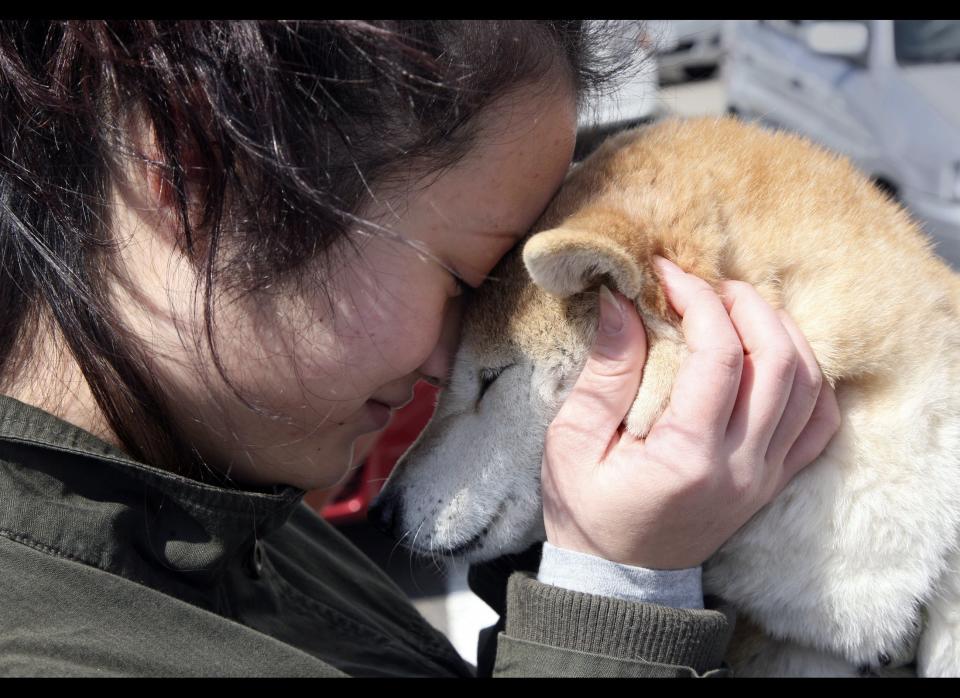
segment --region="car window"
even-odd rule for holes
[[[960,20],[894,20],[894,39],[896,59],[900,65],[910,65],[926,63],[953,62],[960,62]]]

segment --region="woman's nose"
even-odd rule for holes
[[[463,304],[460,297],[454,297],[449,300],[445,308],[443,322],[438,340],[431,353],[420,367],[419,371],[424,380],[434,385],[441,386],[447,382],[459,341]]]

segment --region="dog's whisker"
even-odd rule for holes
[[[397,550],[402,544],[404,540],[410,533],[409,529],[398,539],[392,547],[390,552],[388,556],[387,565],[389,565],[393,557]]]
[[[415,533],[409,550],[408,563],[409,573],[411,578],[418,593],[423,593],[423,589],[421,588],[414,575],[413,568],[413,559],[417,538],[426,520],[424,517]]]

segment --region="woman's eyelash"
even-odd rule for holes
[[[453,275],[457,290],[457,295],[462,295],[472,290],[472,287],[467,284],[463,279],[456,275]]]

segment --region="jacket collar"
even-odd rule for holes
[[[0,534],[45,552],[60,555],[197,602],[217,582],[229,564],[253,547],[254,543],[284,524],[302,499],[305,491],[289,486],[275,486],[262,490],[229,489],[201,483],[136,461],[91,434],[38,409],[8,397],[0,396]]]

